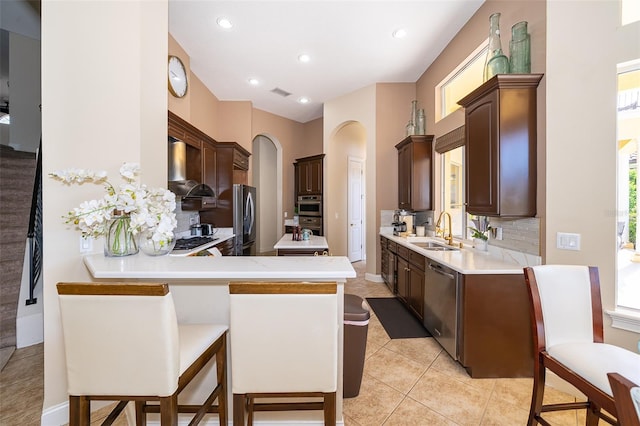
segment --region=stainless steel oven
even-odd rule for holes
[[[302,195],[298,197],[298,216],[309,216],[322,217],[322,195]]]

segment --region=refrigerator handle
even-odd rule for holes
[[[252,229],[254,225],[254,219],[255,221],[254,212],[254,204],[252,194],[251,192],[248,192],[247,197],[246,207],[247,216],[249,216],[249,225],[248,234],[252,234]]]

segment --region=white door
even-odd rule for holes
[[[359,158],[349,157],[348,162],[348,244],[348,257],[351,262],[363,260],[364,256],[363,249],[364,245],[363,228],[364,230],[363,217],[364,196],[363,189],[363,160]]]

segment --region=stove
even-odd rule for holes
[[[218,237],[204,236],[196,236],[192,237],[186,238],[181,238],[176,240],[176,244],[170,255],[175,256],[186,256],[200,251],[208,248],[214,245],[219,238]]]

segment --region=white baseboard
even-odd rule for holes
[[[16,348],[23,348],[44,342],[43,327],[43,312],[38,312],[31,315],[23,316],[18,316],[16,319]]]
[[[44,409],[41,418],[41,426],[58,426],[67,424],[69,420],[69,409],[68,402],[63,402],[63,403]]]
[[[384,282],[381,276],[382,275],[376,274],[365,273],[365,280],[368,281],[379,283],[380,283]]]

